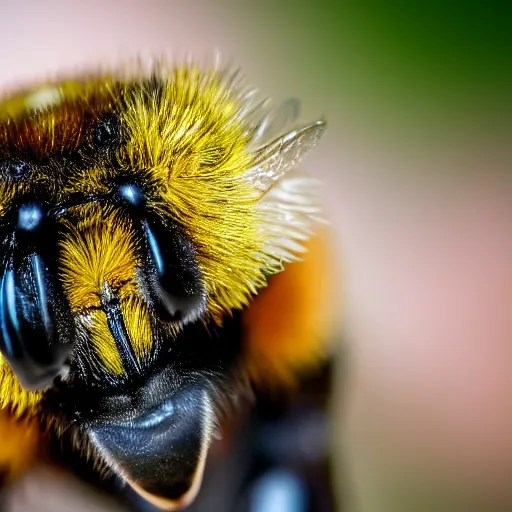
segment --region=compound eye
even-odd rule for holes
[[[7,361],[23,386],[29,389],[35,390],[47,388],[63,369],[71,352],[73,335],[71,312],[58,277],[57,258],[56,228],[48,218],[45,205],[34,203],[27,203],[18,208],[11,252],[7,257],[8,262],[0,278],[0,351]]]
[[[9,171],[11,176],[15,179],[20,179],[25,177],[29,174],[30,170],[30,166],[25,162],[19,161],[21,162],[13,162],[9,167]]]
[[[0,162],[0,174],[7,179],[11,179],[17,181],[27,178],[31,170],[31,168],[28,163],[21,160],[15,160]]]
[[[21,206],[18,211],[17,222],[16,228],[20,231],[29,232],[33,232],[42,226],[46,213],[44,207],[40,204],[29,203]]]
[[[123,184],[118,187],[117,195],[120,201],[129,206],[141,209],[145,206],[146,202],[144,194],[140,187],[134,184],[129,183]]]
[[[71,326],[72,320],[63,296],[58,287],[55,274],[50,271],[41,255],[33,254],[19,268],[6,270],[0,280],[0,323],[1,329],[0,350],[21,383],[25,388],[33,390],[46,389],[63,369],[73,346],[68,342],[71,332],[63,339],[63,330],[71,330],[65,325],[58,325],[62,322],[67,322]]]
[[[163,321],[179,320],[184,323],[192,322],[201,316],[206,310],[206,290],[203,278],[197,262],[194,246],[183,233],[176,229],[171,229],[162,222],[157,215],[151,215],[142,223],[145,234],[147,251],[146,255],[145,284],[157,313]]]
[[[48,217],[48,207],[42,203],[30,202],[20,205],[17,210],[14,221],[16,253],[20,254],[23,257],[32,251],[38,251],[38,248],[44,247],[48,250],[50,249],[49,245],[51,237],[56,243],[55,233],[56,229],[55,223]]]
[[[115,145],[119,142],[120,128],[118,119],[114,116],[109,116],[101,121],[97,126],[92,137],[92,145],[97,148],[107,148]]]
[[[197,261],[194,246],[184,234],[174,226],[167,226],[158,215],[147,208],[146,197],[143,190],[135,183],[121,183],[116,190],[116,197],[118,202],[126,207],[130,214],[140,220],[142,230],[141,235],[145,240],[145,252],[142,256],[145,264],[141,272],[142,284],[157,315],[164,321],[179,321],[186,323],[196,320],[203,314],[206,308],[206,291],[204,283]]]

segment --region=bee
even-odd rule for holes
[[[188,505],[198,493],[209,446],[223,408],[266,374],[288,376],[318,355],[312,335],[315,312],[304,311],[296,318],[285,302],[299,300],[301,288],[291,298],[274,291],[290,285],[265,286],[293,269],[321,221],[316,180],[298,171],[296,167],[317,144],[326,129],[324,120],[299,125],[299,102],[291,99],[274,109],[228,67],[161,63],[56,78],[7,96],[0,103],[0,435],[12,440],[0,449],[0,469],[6,482],[25,469],[36,450],[41,424],[56,437],[72,429],[79,449],[102,462],[151,503],[163,509],[177,510]],[[303,288],[308,290],[307,276],[319,283],[314,273],[299,271]]]

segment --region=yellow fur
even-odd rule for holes
[[[137,262],[134,245],[135,237],[126,220],[111,212],[102,215],[94,209],[86,208],[83,214],[84,218],[88,217],[90,221],[84,221],[75,226],[69,222],[70,231],[61,243],[61,257],[62,279],[65,291],[73,311],[78,312],[94,307],[100,307],[100,294],[106,282],[114,289],[119,289],[124,286],[133,287]]]
[[[82,169],[75,171],[65,192],[67,193],[78,192],[86,194],[98,194],[98,195],[107,193],[109,189],[108,184],[108,178],[109,176],[108,169],[95,167],[94,168]]]
[[[89,330],[90,342],[100,357],[106,369],[115,375],[120,375],[124,373],[121,359],[116,347],[115,342],[112,336],[107,323],[107,318],[104,312],[99,310],[94,310],[91,315],[91,325]]]
[[[127,326],[136,355],[142,355],[146,353],[151,342],[149,322],[145,316],[146,311],[133,296],[137,289],[134,279],[138,263],[135,250],[136,239],[129,225],[118,213],[94,207],[81,207],[79,223],[73,224],[69,222],[69,232],[61,243],[61,257],[62,279],[65,291],[73,311],[81,312],[100,307],[100,294],[105,284],[117,291],[119,298],[123,303],[122,310]],[[92,324],[90,330],[91,342],[107,369],[116,374],[121,374],[123,370],[120,357],[117,351],[115,343],[108,328],[105,314],[99,311],[92,311]],[[145,319],[139,327],[133,325]]]
[[[38,411],[38,406],[43,394],[38,392],[28,391],[23,388],[15,376],[10,367],[0,353],[0,409],[10,409],[16,415],[20,415],[28,411],[31,414],[36,414]]]
[[[152,333],[149,315],[147,308],[138,297],[133,296],[121,302],[121,310],[129,337],[136,356],[140,359],[144,359],[149,356],[152,345]],[[96,309],[91,315],[90,340],[97,353],[98,353],[108,371],[119,375],[123,373],[122,363],[113,338],[108,327],[105,313]]]
[[[146,306],[138,296],[132,296],[121,303],[121,309],[128,334],[136,356],[140,359],[148,358],[153,344],[153,338],[150,319],[149,312]]]
[[[294,210],[283,206],[278,198],[266,203],[266,193],[248,173],[261,156],[252,139],[257,121],[249,115],[251,107],[240,84],[228,82],[228,76],[215,70],[200,70],[190,64],[169,68],[163,65],[146,72],[139,69],[132,75],[123,71],[43,84],[0,102],[0,156],[9,158],[28,149],[37,164],[66,153],[86,152],[91,126],[113,111],[120,119],[123,142],[105,157],[100,152],[90,167],[66,167],[61,174],[46,173],[44,165],[37,168],[36,186],[49,193],[57,204],[74,192],[100,196],[108,192],[117,172],[134,176],[152,187],[147,206],[169,223],[177,221],[194,245],[207,290],[208,314],[218,322],[233,310],[248,305],[251,299],[267,282],[267,276],[280,271],[308,229],[310,218],[317,214],[307,198],[288,190]],[[141,299],[136,281],[138,242],[129,219],[102,204],[92,202],[86,206],[73,207],[60,222],[67,231],[60,244],[61,279],[73,312],[89,318],[90,340],[106,367],[116,375],[124,370],[104,314],[99,311],[101,289],[107,282],[118,294],[125,323],[135,352],[139,358],[148,357],[152,344],[150,315]],[[40,395],[22,391],[9,368],[0,361],[0,407],[35,410]],[[273,173],[269,165],[280,166],[285,159],[295,166],[299,153],[279,154],[280,141],[267,166],[258,170],[265,175]],[[0,215],[5,212],[16,192],[14,186],[4,184],[0,192]],[[160,89],[143,84],[152,75],[156,76]],[[282,179],[283,166],[270,180]],[[297,146],[306,147],[302,140],[295,140]],[[24,114],[31,111],[29,122]]]
[[[198,251],[198,262],[207,284],[209,312],[217,319],[230,310],[246,305],[251,294],[266,283],[263,273],[275,271],[278,266],[271,256],[260,251],[263,242],[255,209],[260,194],[245,176],[253,157],[248,148],[249,137],[241,114],[243,103],[215,74],[205,74],[194,68],[175,69],[163,93],[163,99],[157,107],[156,99],[148,105],[143,93],[135,97],[124,112],[124,120],[129,140],[121,157],[127,168],[147,170],[161,189],[163,201],[153,205],[162,215],[172,217],[185,226]]]
[[[3,180],[0,184],[0,216],[5,214],[15,195],[16,189],[12,183],[8,183]]]

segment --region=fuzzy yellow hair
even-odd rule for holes
[[[246,88],[236,76],[220,69],[201,69],[189,64],[172,67],[160,64],[148,70],[136,69],[131,72],[103,72],[78,79],[56,80],[13,96],[0,104],[0,157],[8,159],[21,152],[29,150],[35,162],[45,164],[54,156],[80,150],[88,144],[88,130],[100,119],[114,111],[121,125],[124,140],[108,158],[59,174],[41,172],[35,177],[38,189],[45,190],[58,203],[74,193],[104,194],[117,173],[130,174],[150,183],[155,194],[148,196],[148,206],[166,222],[179,224],[193,243],[207,290],[208,315],[219,322],[234,309],[245,307],[266,283],[269,276],[282,270],[285,263],[295,260],[318,217],[313,180],[292,171],[308,151],[315,146],[324,129],[324,122],[317,122],[299,129],[294,125],[297,115],[295,102],[288,102],[282,109],[272,110],[260,104],[253,90]],[[76,208],[79,221],[64,219],[67,233],[61,243],[61,277],[67,297],[74,313],[99,307],[101,286],[107,282],[118,289],[128,332],[136,353],[145,358],[151,345],[149,313],[140,302],[135,279],[138,262],[137,240],[128,221],[116,212],[88,206]],[[101,316],[91,313],[94,326],[90,340],[111,372],[120,372],[120,362]],[[15,388],[13,375],[0,357],[0,380],[2,401],[18,406],[29,407],[38,402],[40,396]],[[14,184],[4,185],[0,210],[4,212],[16,194]]]
[[[72,310],[76,312],[100,307],[100,295],[103,287],[107,282],[112,288],[121,289],[124,285],[123,294],[134,293],[135,288],[134,281],[136,268],[139,263],[135,252],[137,239],[127,220],[110,210],[104,211],[93,206],[80,209],[80,220],[76,223],[66,222],[69,229],[61,243],[61,278]]]
[[[261,250],[264,243],[264,235],[259,228],[256,206],[261,194],[245,174],[254,162],[254,156],[249,149],[250,133],[243,115],[244,104],[237,90],[229,89],[226,83],[215,73],[204,74],[199,69],[186,67],[173,69],[159,98],[148,96],[143,90],[129,100],[123,115],[129,140],[122,155],[126,168],[147,170],[161,189],[162,201],[154,205],[161,214],[177,220],[186,230],[197,250],[198,262],[207,285],[209,311],[217,319],[227,312],[248,304],[249,296],[265,285],[265,274],[275,272],[279,267],[278,262],[270,255]]]

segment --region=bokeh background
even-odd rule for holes
[[[508,2],[367,2],[282,0],[234,1],[29,1],[0,3],[1,89],[53,73],[138,55],[185,54],[207,58],[217,51],[242,67],[249,80],[278,101],[294,95],[302,100],[305,121],[325,117],[330,125],[324,141],[304,164],[325,181],[325,205],[333,226],[332,242],[339,265],[343,278],[339,301],[340,339],[330,402],[331,425],[328,445],[334,472],[330,485],[337,498],[336,511],[512,511],[512,214],[510,112],[512,8]],[[53,496],[47,510],[57,510],[56,496],[67,506],[64,480],[32,476],[15,492],[10,510],[42,510],[47,496]],[[77,489],[75,506],[89,499],[88,510],[102,506]]]

